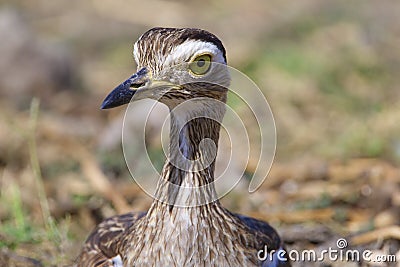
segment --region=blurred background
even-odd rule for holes
[[[351,247],[362,250],[368,248],[379,254],[396,254],[400,260],[400,171],[400,2],[395,0],[367,1],[272,0],[268,1],[160,1],[125,1],[121,0],[85,1],[70,0],[48,1],[0,1],[0,266],[70,266],[92,227],[106,217],[130,210],[146,210],[152,201],[131,179],[124,160],[121,145],[121,129],[125,107],[103,112],[98,108],[108,92],[136,70],[132,55],[132,45],[143,32],[155,26],[204,28],[217,35],[227,48],[228,63],[246,74],[257,83],[267,97],[275,116],[278,139],[276,158],[268,178],[256,193],[248,194],[246,187],[240,188],[221,200],[231,210],[267,220],[279,230],[289,248],[306,249],[322,249],[334,245],[338,237],[345,237]],[[154,160],[162,164],[158,125],[154,123],[148,144]],[[325,266],[359,266],[354,263],[334,263],[324,262]],[[310,263],[295,263],[294,266],[322,266]],[[361,266],[388,266],[363,262]],[[252,173],[251,163],[246,172]]]

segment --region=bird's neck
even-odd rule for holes
[[[177,206],[184,207],[192,207],[199,206],[213,202],[217,200],[214,184],[214,174],[216,155],[217,155],[220,126],[225,110],[222,102],[209,104],[201,102],[192,102],[189,109],[175,109],[171,111],[171,122],[169,154],[159,182],[156,195],[159,201],[169,205],[170,209]]]

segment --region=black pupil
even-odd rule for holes
[[[201,68],[202,67],[205,65],[205,60],[203,59],[201,59],[197,61],[197,66]]]

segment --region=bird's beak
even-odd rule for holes
[[[116,87],[104,100],[101,106],[101,109],[107,109],[112,108],[126,104],[133,100],[137,100],[147,98],[158,100],[167,92],[172,89],[180,89],[180,86],[167,81],[157,80],[153,80],[150,72],[146,68],[142,68],[125,81]]]
[[[150,81],[149,77],[148,72],[146,68],[142,68],[122,83],[115,88],[104,100],[101,106],[101,109],[107,109],[112,108],[123,105],[129,103],[134,95],[138,90],[140,88],[146,85]]]

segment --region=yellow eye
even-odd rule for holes
[[[211,65],[211,55],[207,54],[204,54],[197,57],[191,62],[189,64],[189,68],[192,73],[196,75],[202,75],[204,74],[210,69]]]

